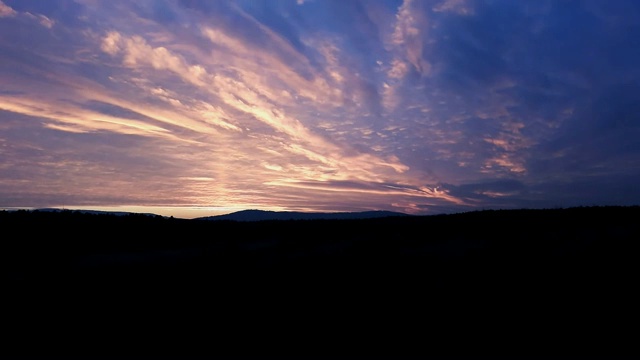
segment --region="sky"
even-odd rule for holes
[[[199,0],[0,0],[0,209],[55,207],[143,212],[186,218],[221,214],[246,209],[327,212],[386,210],[423,215],[491,209],[534,208],[640,204],[640,2],[635,0]]]

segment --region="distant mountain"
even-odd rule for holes
[[[309,213],[307,212],[269,211],[259,210],[243,210],[238,212],[222,215],[212,216],[196,218],[196,220],[221,220],[244,221],[282,220],[307,220],[330,219],[365,219],[398,216],[410,216],[410,215],[398,212],[384,211],[343,212],[326,213],[318,212]]]
[[[149,213],[124,212],[116,211],[89,210],[67,209],[51,208],[41,208],[35,209],[30,211],[49,212],[64,212],[66,211],[82,213],[86,214],[101,215],[127,216],[130,215],[142,215],[155,217],[160,215]]]

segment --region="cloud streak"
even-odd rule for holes
[[[0,17],[11,17],[16,15],[18,13],[14,10],[9,6],[0,1]]]

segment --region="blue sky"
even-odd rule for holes
[[[0,208],[60,207],[144,211],[183,217],[204,216],[244,209],[327,211],[391,210],[415,214],[432,214],[495,208],[535,208],[602,205],[639,205],[640,197],[640,2],[633,0],[361,0],[249,0],[227,1],[171,0],[112,1],[84,0],[1,0],[0,5]]]

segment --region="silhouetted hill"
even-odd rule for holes
[[[111,211],[91,210],[71,209],[49,208],[38,208],[40,209],[28,210],[24,210],[26,211],[49,212],[72,212],[88,214],[101,215],[110,215],[121,216],[136,215],[157,216],[161,216],[156,214],[150,213],[123,212],[117,211]]]
[[[228,214],[215,216],[201,217],[196,219],[201,220],[221,220],[244,221],[282,220],[310,220],[349,219],[361,219],[378,218],[396,216],[411,216],[400,212],[382,211],[345,212],[326,213],[318,212],[313,213],[305,212],[272,211],[254,210],[244,210]]]
[[[498,354],[505,344],[533,354],[557,353],[556,349],[572,350],[571,354],[593,354],[593,348],[607,338],[616,338],[615,346],[607,343],[605,351],[630,349],[635,342],[633,331],[639,300],[635,287],[639,270],[640,206],[526,210],[493,210],[434,216],[397,216],[361,219],[230,221],[189,220],[131,214],[124,216],[75,212],[0,211],[0,225],[3,231],[0,253],[1,280],[4,306],[3,323],[14,334],[27,334],[35,345],[52,338],[56,344],[71,341],[95,348],[113,349],[122,336],[147,349],[194,341],[208,349],[245,350],[260,355],[275,347],[277,354],[300,354],[295,349],[317,349],[322,354],[335,354],[346,348],[369,354],[380,352],[378,346],[389,346],[388,350],[423,351],[425,346],[441,346],[456,354]],[[153,341],[141,345],[141,333]]]

